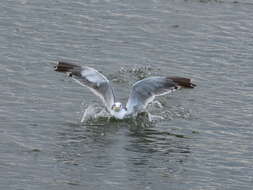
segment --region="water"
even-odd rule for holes
[[[253,189],[253,143],[252,138],[253,106],[253,33],[253,3],[249,0],[228,1],[173,0],[133,1],[105,0],[70,1],[64,0],[53,1],[45,0],[12,0],[0,2],[0,81],[0,189],[7,189],[106,189],[150,189],[211,190],[215,189],[232,190]],[[53,65],[58,59],[91,66],[101,71],[111,79],[117,95],[122,102],[126,101],[130,85],[140,78],[153,75],[175,75],[191,77],[198,86],[193,90],[183,90],[159,99],[164,107],[162,110],[154,106],[153,111],[168,117],[148,127],[140,127],[124,122],[107,122],[102,125],[89,125],[81,124],[82,111],[89,105],[100,103],[88,90],[74,83],[59,73],[53,72]]]

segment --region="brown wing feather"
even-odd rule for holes
[[[82,70],[81,66],[75,65],[70,63],[59,61],[57,65],[55,67],[55,71],[60,72],[66,73],[70,73],[70,76],[75,75],[79,77],[81,77],[81,68]]]
[[[182,77],[166,77],[171,80],[180,86],[186,88],[194,88],[196,85],[191,82],[191,79]]]

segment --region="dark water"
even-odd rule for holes
[[[74,1],[60,0],[55,1],[43,0],[10,0],[1,2],[0,7],[0,125],[0,189],[60,189],[103,189],[107,190],[130,189],[214,190],[219,189],[232,190],[253,189],[253,143],[252,138],[253,104],[253,3],[249,0],[228,1],[170,0],[121,1],[117,0],[78,0]],[[101,71],[111,79],[121,101],[126,101],[130,85],[142,77],[153,75],[179,75],[193,78],[198,87],[193,90],[183,90],[159,99],[165,107],[157,113],[168,116],[164,119],[147,128],[133,126],[126,122],[111,122],[96,126],[80,124],[83,109],[91,104],[100,102],[87,90],[67,79],[62,75],[53,71],[52,64],[58,60],[63,60],[91,66]]]

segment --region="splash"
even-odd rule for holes
[[[109,80],[110,80],[113,82],[122,84],[123,83],[129,83],[129,80],[131,84],[134,81],[130,81],[132,80],[137,81],[143,79],[152,75],[152,72],[153,68],[149,66],[145,66],[141,67],[133,66],[135,67],[129,68],[121,67],[118,71],[108,75]]]
[[[120,73],[124,74],[127,73],[128,73],[133,76],[137,78],[137,80],[141,80],[151,75],[152,67],[146,66],[142,66],[144,67],[135,67],[128,69],[122,68],[120,69]]]
[[[165,110],[161,113],[164,118],[168,120],[178,119],[182,119],[189,120],[193,119],[193,117],[190,111],[184,108],[185,107],[174,106],[172,107],[168,107],[170,108]]]
[[[124,120],[117,119],[111,116],[106,110],[106,109],[97,104],[93,104],[88,106],[83,112],[82,119],[81,117],[81,122],[83,125],[98,126],[105,126],[110,125],[119,126],[117,125],[123,126],[127,126],[131,128],[139,127],[143,128],[153,126],[157,123],[165,120],[184,119],[188,120],[192,118],[190,111],[180,106],[171,106],[169,107],[165,105],[157,100],[150,104],[148,108],[149,112],[144,112],[140,113],[136,116],[123,119]]]
[[[103,108],[95,104],[91,104],[93,105],[90,105],[84,110],[83,115],[81,121],[81,123],[86,123],[94,120],[98,120],[100,118],[108,118],[110,117],[109,113],[104,109],[106,108]]]
[[[118,126],[118,125],[122,126],[124,125],[132,128],[137,127],[146,128],[144,127],[149,127],[153,125],[158,121],[161,117],[153,115],[148,112],[144,112],[137,115],[138,116],[126,118],[122,120],[117,119],[113,117],[103,108],[96,104],[91,104],[93,105],[90,105],[84,110],[83,115],[81,119],[81,123],[84,125],[93,126],[104,126],[111,125]]]

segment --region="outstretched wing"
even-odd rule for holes
[[[192,83],[190,79],[181,77],[151,77],[144,79],[137,82],[133,85],[132,90],[131,92],[126,106],[129,114],[137,113],[143,111],[149,103],[153,101],[156,96],[159,96],[164,95],[173,91],[176,90],[181,87],[190,88],[194,88],[196,85]]]
[[[74,64],[63,62],[58,62],[58,63],[55,67],[55,71],[60,72],[66,73],[75,80],[75,81],[83,86],[87,87],[96,95],[102,100],[106,107],[108,111],[111,110],[112,105],[114,104],[115,98],[112,87],[111,86],[109,81],[106,77],[96,70],[92,68],[88,67],[82,67]]]

